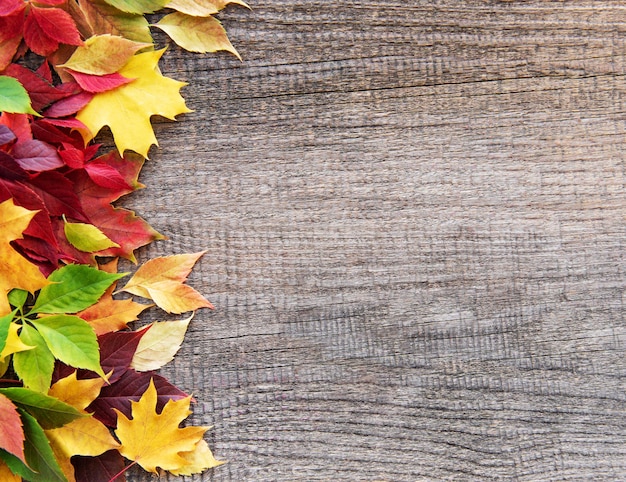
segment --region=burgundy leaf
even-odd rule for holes
[[[49,63],[45,60],[36,71],[37,74],[45,80],[51,84],[52,84],[53,81],[52,74]]]
[[[102,75],[95,75],[72,71],[68,69],[77,82],[85,91],[95,93],[103,92],[114,89],[125,84],[132,82],[134,79],[127,78],[118,73],[114,73]]]
[[[54,147],[47,143],[39,140],[30,140],[15,145],[12,152],[15,159],[22,168],[29,171],[42,171],[54,169],[65,165]]]
[[[74,467],[74,474],[76,482],[109,482],[124,469],[125,463],[123,458],[117,450],[110,450],[96,457],[74,456],[71,458],[71,462]],[[115,482],[124,482],[127,480],[124,473],[115,478]]]
[[[123,413],[127,418],[131,418],[131,401],[138,401],[149,385],[152,378],[157,391],[157,411],[160,412],[168,400],[179,400],[188,396],[188,395],[173,385],[165,378],[153,372],[138,372],[129,368],[117,382],[103,387],[98,398],[87,407],[87,411],[92,412],[96,418],[109,427],[115,427],[117,423],[117,416],[113,409],[114,408]]]
[[[4,125],[0,125],[0,146],[3,146],[15,140],[16,136],[15,135],[11,129]]]
[[[42,273],[47,276],[58,267],[59,263],[60,255],[55,243],[54,245],[47,241],[24,234],[22,239],[14,241],[18,251],[25,257],[37,265]]]
[[[81,222],[89,222],[82,208],[80,201],[74,192],[72,183],[65,176],[58,172],[43,172],[36,176],[31,181],[31,185],[33,189],[43,201],[49,214],[53,216],[60,216],[65,215]]]
[[[69,133],[51,124],[48,119],[40,119],[42,120],[37,120],[32,123],[32,133],[35,138],[49,143],[54,145],[65,144],[70,144],[75,146],[78,148],[82,148],[84,144],[80,135],[73,136]]]
[[[108,333],[98,337],[98,342],[100,347],[101,365],[105,373],[113,372],[109,379],[109,383],[114,383],[118,381],[129,368],[131,362],[142,336],[147,332],[151,325],[148,326],[138,331],[124,331]]]
[[[13,157],[3,152],[0,152],[0,179],[8,180],[13,181],[27,181],[29,177],[28,173],[20,167],[18,163],[13,159]]]

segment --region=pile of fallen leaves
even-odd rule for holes
[[[151,472],[167,471],[176,475],[189,475],[218,465],[203,437],[207,427],[180,426],[190,413],[191,397],[155,372],[175,356],[195,310],[212,305],[184,281],[203,252],[150,259],[132,273],[118,273],[119,257],[135,262],[134,250],[163,237],[133,212],[112,204],[142,186],[137,179],[150,147],[157,142],[149,121],[154,114],[171,119],[188,110],[179,92],[184,83],[162,76],[157,64],[164,51],[155,49],[150,27],[161,29],[179,46],[193,52],[235,51],[219,21],[212,16],[231,2],[246,5],[240,0],[0,0],[0,384],[0,481],[124,481],[127,468],[136,464]],[[191,313],[182,320],[155,322],[134,330],[129,326],[145,310],[153,307],[171,314]],[[107,152],[92,139],[107,125],[117,149]],[[132,296],[148,300],[140,304]]]

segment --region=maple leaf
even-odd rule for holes
[[[70,459],[73,455],[98,456],[109,450],[119,447],[119,443],[112,437],[107,427],[93,417],[83,417],[75,420],[59,428],[46,430],[46,435],[61,467],[71,481],[74,477],[74,471]],[[78,380],[75,371],[69,376],[59,380],[50,388],[48,394],[78,409],[80,413],[87,414],[85,408],[97,398],[104,383],[103,379],[96,379]]]
[[[190,16],[180,12],[176,12],[163,17],[160,21],[154,25],[165,32],[181,47],[189,51],[203,53],[224,50],[234,54],[240,61],[241,58],[239,54],[230,42],[224,29],[219,21],[211,16],[205,17]]]
[[[23,289],[32,293],[50,284],[37,267],[23,257],[10,245],[11,241],[19,239],[36,213],[14,204],[12,199],[0,203],[0,260],[3,260],[0,264],[0,316],[7,314],[11,311],[7,296],[8,292],[15,288]]]
[[[187,84],[162,76],[158,70],[157,64],[165,49],[157,51],[141,53],[134,56],[119,72],[123,77],[136,79],[130,83],[109,91],[96,94],[92,100],[75,117],[88,128],[79,130],[87,143],[107,124],[111,130],[117,148],[121,156],[128,148],[147,158],[150,145],[158,145],[150,121],[151,115],[157,115],[174,120],[176,115],[190,111],[186,106],[184,100],[180,95],[180,88]]]
[[[148,388],[137,402],[131,402],[132,419],[127,418],[124,414],[116,410],[118,417],[118,424],[115,433],[122,445],[119,450],[124,457],[137,463],[150,472],[157,473],[157,467],[166,470],[178,470],[189,462],[179,454],[193,451],[201,440],[207,428],[203,427],[191,427],[179,428],[179,424],[192,413],[189,409],[190,397],[178,401],[170,400],[163,408],[161,414],[157,413],[157,392],[154,384],[151,380]]]
[[[139,268],[127,283],[121,290],[143,297],[151,299],[161,308],[167,312],[179,314],[205,307],[213,308],[212,304],[199,293],[188,285],[183,284],[197,260],[206,252],[205,251],[191,254],[182,254],[156,258],[148,261]]]

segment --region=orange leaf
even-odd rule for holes
[[[0,316],[7,314],[11,311],[7,296],[8,292],[16,287],[33,293],[49,283],[37,267],[19,254],[9,243],[14,240],[22,238],[22,233],[28,226],[37,211],[31,211],[14,204],[12,198],[0,203],[0,258],[2,262],[0,266]]]
[[[152,379],[148,388],[137,402],[131,401],[132,419],[128,419],[119,411],[114,409],[118,415],[118,421],[115,433],[122,445],[118,450],[124,457],[136,462],[149,472],[157,473],[157,467],[166,470],[177,470],[189,464],[188,459],[180,455],[194,451],[200,442],[207,427],[191,427],[179,428],[180,423],[192,412],[189,410],[190,396],[177,401],[169,400],[160,414],[156,413],[157,393]]]
[[[158,258],[148,261],[138,269],[122,290],[142,297],[151,299],[161,308],[167,312],[178,314],[204,307],[213,308],[212,304],[190,286],[183,284],[197,260],[203,255],[205,251],[196,253],[176,255]]]

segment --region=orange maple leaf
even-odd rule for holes
[[[0,203],[0,316],[7,314],[11,311],[7,296],[8,292],[15,288],[22,289],[33,293],[49,283],[37,267],[22,256],[10,245],[11,241],[22,238],[22,233],[28,226],[37,211],[31,211],[14,204],[12,198]]]
[[[115,433],[122,445],[118,450],[125,457],[140,465],[147,471],[157,473],[157,467],[166,470],[178,470],[188,465],[190,461],[184,456],[193,451],[203,440],[203,435],[209,427],[189,427],[179,428],[180,423],[191,413],[189,407],[191,396],[177,401],[169,400],[160,414],[156,412],[157,392],[152,379],[150,384],[138,402],[131,401],[131,409],[132,419],[128,419],[125,415],[116,409],[118,417]]]
[[[213,308],[212,304],[199,293],[188,285],[183,284],[195,263],[205,252],[205,251],[191,254],[182,254],[156,258],[148,261],[137,270],[122,290],[142,297],[152,299],[155,304],[167,312],[177,314],[198,309],[204,307]]]

